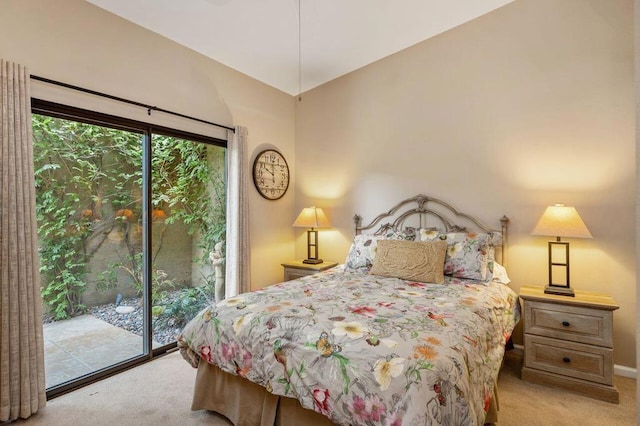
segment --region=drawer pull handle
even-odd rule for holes
[[[570,323],[567,321],[562,321],[562,325],[566,327],[570,326]]]
[[[563,362],[568,363],[572,362],[571,361],[569,357],[563,357]]]

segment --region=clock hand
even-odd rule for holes
[[[271,174],[273,175],[273,172],[266,167],[264,167],[264,171],[265,170]]]

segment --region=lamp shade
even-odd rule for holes
[[[321,208],[317,208],[313,206],[311,207],[303,208],[293,224],[294,227],[319,228],[326,228],[331,226],[329,221],[327,217]]]
[[[581,238],[593,238],[585,224],[574,207],[565,206],[562,204],[555,204],[557,205],[547,207],[544,213],[533,230],[532,235],[564,237]]]

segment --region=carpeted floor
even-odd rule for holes
[[[192,390],[196,371],[176,352],[89,386],[49,401],[47,407],[31,418],[14,422],[14,426],[101,425],[133,426],[154,425],[229,425],[225,419],[204,411],[190,412]],[[636,380],[616,376],[616,385],[620,393],[620,405],[612,404],[554,389],[521,381],[519,375],[522,359],[517,352],[512,351],[507,354],[499,379],[500,399],[499,426],[590,425],[636,425]]]
[[[509,351],[505,357],[505,361],[498,380],[500,409],[498,425],[541,426],[553,425],[574,426],[588,426],[592,425],[609,426],[636,425],[636,379],[614,376],[615,384],[620,394],[620,404],[613,404],[571,393],[560,389],[524,382],[520,378],[520,370],[522,366],[522,356],[515,351]]]

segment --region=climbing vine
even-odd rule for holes
[[[108,238],[115,236],[126,249],[119,262],[111,262],[102,276],[117,279],[113,269],[120,268],[127,271],[136,286],[142,286],[141,256],[142,192],[142,134],[42,115],[33,114],[33,127],[36,198],[43,301],[55,319],[63,319],[83,312],[82,295],[87,287],[87,276],[91,258]],[[216,243],[224,238],[225,222],[225,185],[223,171],[212,168],[212,154],[205,144],[154,134],[152,140],[151,219],[188,225],[188,235],[196,235],[203,255],[194,261],[204,264],[208,253]]]

